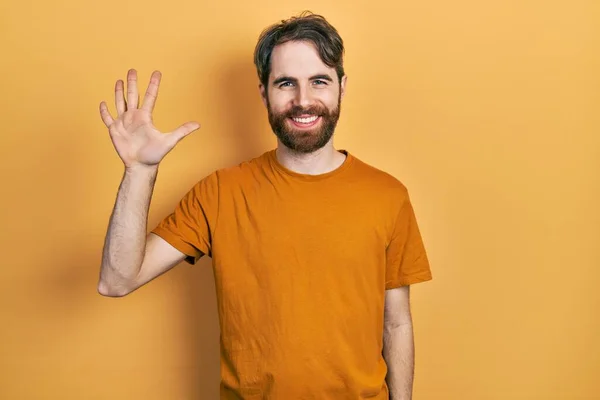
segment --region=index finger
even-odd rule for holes
[[[153,111],[158,94],[159,84],[160,86],[161,75],[160,71],[154,71],[151,76],[150,82],[146,91],[144,98],[143,103],[141,108],[151,112]]]

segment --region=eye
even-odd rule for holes
[[[281,88],[284,87],[288,87],[292,85],[292,82],[287,81],[282,83],[278,86]]]
[[[327,82],[326,82],[322,80],[315,80],[314,83],[318,85],[327,85]]]

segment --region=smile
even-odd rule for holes
[[[293,122],[294,125],[300,127],[310,127],[316,124],[320,118],[320,116],[312,116],[308,117],[296,117],[290,118]]]

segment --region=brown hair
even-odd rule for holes
[[[323,16],[315,14],[309,11],[304,11],[300,15],[284,20],[265,29],[260,35],[254,54],[254,61],[260,81],[266,88],[271,70],[271,55],[275,46],[291,41],[307,41],[314,44],[323,63],[330,67],[335,68],[339,82],[344,75],[343,62],[344,47],[342,39],[335,28],[327,22]]]

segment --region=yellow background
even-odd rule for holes
[[[208,257],[194,267],[182,265],[124,299],[102,298],[96,290],[103,240],[123,168],[97,112],[99,102],[106,99],[114,112],[113,84],[132,67],[138,70],[143,91],[154,68],[164,73],[155,115],[156,125],[165,132],[189,120],[198,120],[203,127],[176,146],[161,165],[150,212],[150,227],[157,223],[195,182],[213,170],[238,163],[276,146],[259,96],[252,54],[258,34],[265,26],[306,9],[325,15],[345,39],[348,86],[335,143],[363,160],[400,178],[409,187],[432,264],[434,280],[412,288],[417,350],[415,400],[600,399],[600,271],[600,13],[598,1],[383,1],[353,2],[326,0],[288,3],[271,1],[89,1],[33,2],[4,0],[0,6],[1,158],[0,399],[216,399],[218,391],[218,328],[214,287]]]

